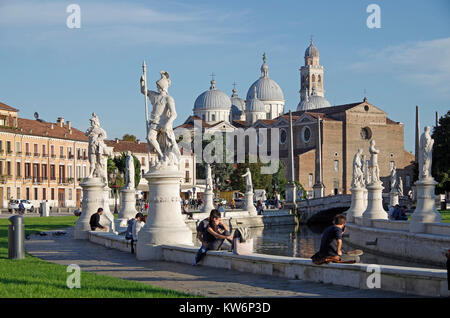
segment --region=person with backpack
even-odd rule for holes
[[[134,248],[133,231],[133,227],[135,222],[142,217],[143,217],[143,214],[139,212],[140,213],[137,213],[134,219],[129,219],[127,223],[127,229],[125,235],[125,239],[130,240],[131,240],[131,253],[135,254],[134,253]]]
[[[232,244],[228,244],[228,242],[232,243],[233,238],[228,227],[222,221],[220,212],[216,209],[211,210],[209,218],[202,220],[197,227],[197,235],[198,239],[202,242],[202,245],[198,251],[196,256],[192,264],[194,266],[196,266],[206,254],[207,250],[215,250],[228,249],[232,248]],[[225,245],[224,243],[226,239],[228,241]]]

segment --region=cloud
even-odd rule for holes
[[[350,65],[350,70],[360,73],[370,73],[387,74],[401,81],[431,89],[436,93],[450,96],[450,64],[450,37],[426,41],[410,42],[384,48],[380,50],[365,50],[360,52],[360,55],[364,55],[364,59]]]
[[[71,14],[66,12],[69,2],[65,3],[50,1],[26,1],[24,2],[9,2],[0,4],[0,26],[4,43],[15,46],[45,45],[54,44],[60,45],[69,41],[68,36],[77,32],[76,39],[79,43],[96,45],[107,41],[122,45],[131,44],[140,44],[151,41],[156,45],[168,45],[207,43],[218,43],[226,40],[231,36],[241,31],[233,26],[236,19],[244,22],[250,11],[234,12],[219,9],[199,7],[169,1],[170,9],[165,0],[163,9],[156,8],[163,2],[140,3],[92,1],[86,2],[78,1],[81,9],[81,28],[76,30],[69,29],[66,25],[67,17]],[[75,40],[72,35],[70,41]]]

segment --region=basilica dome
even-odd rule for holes
[[[261,77],[251,85],[248,91],[246,99],[249,100],[254,98],[255,87],[256,88],[256,92],[259,100],[263,100],[264,101],[269,100],[280,101],[284,101],[284,96],[283,92],[278,84],[274,80],[270,79],[268,74],[269,68],[267,64],[266,65],[265,54],[263,59],[264,63],[261,67]]]
[[[265,113],[266,112],[266,108],[264,103],[258,99],[259,95],[257,94],[256,87],[254,87],[254,90],[253,97],[250,99],[247,98],[246,107],[246,111],[249,112],[261,112]]]
[[[305,58],[308,57],[319,57],[319,53],[318,49],[314,46],[312,39],[311,40],[310,45],[305,51]]]
[[[225,109],[230,110],[231,106],[231,101],[227,94],[215,88],[215,80],[212,80],[210,89],[206,91],[199,95],[195,101],[194,105],[194,109]]]
[[[306,111],[314,109],[329,107],[331,107],[331,105],[328,101],[328,100],[321,96],[319,96],[315,94],[315,90],[313,88],[311,96],[306,95],[306,98],[298,104],[297,111]]]

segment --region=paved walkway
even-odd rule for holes
[[[82,240],[73,240],[73,228],[63,230],[68,233],[63,236],[42,236],[34,235],[25,242],[27,252],[44,260],[63,265],[78,264],[82,270],[129,280],[133,280],[156,286],[193,294],[198,294],[210,297],[368,297],[372,298],[383,297],[405,297],[401,294],[377,290],[363,290],[347,287],[294,280],[290,280],[282,278],[200,266],[193,267],[187,264],[157,261],[138,261],[133,254],[111,249]]]

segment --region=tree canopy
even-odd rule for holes
[[[122,138],[122,140],[126,141],[130,141],[135,142],[136,140],[136,136],[135,136],[131,134],[125,134]]]
[[[450,191],[450,110],[446,114],[439,119],[439,125],[433,129],[432,137],[434,140],[433,151],[432,170],[432,174],[439,183],[436,188],[437,193],[442,193]]]

